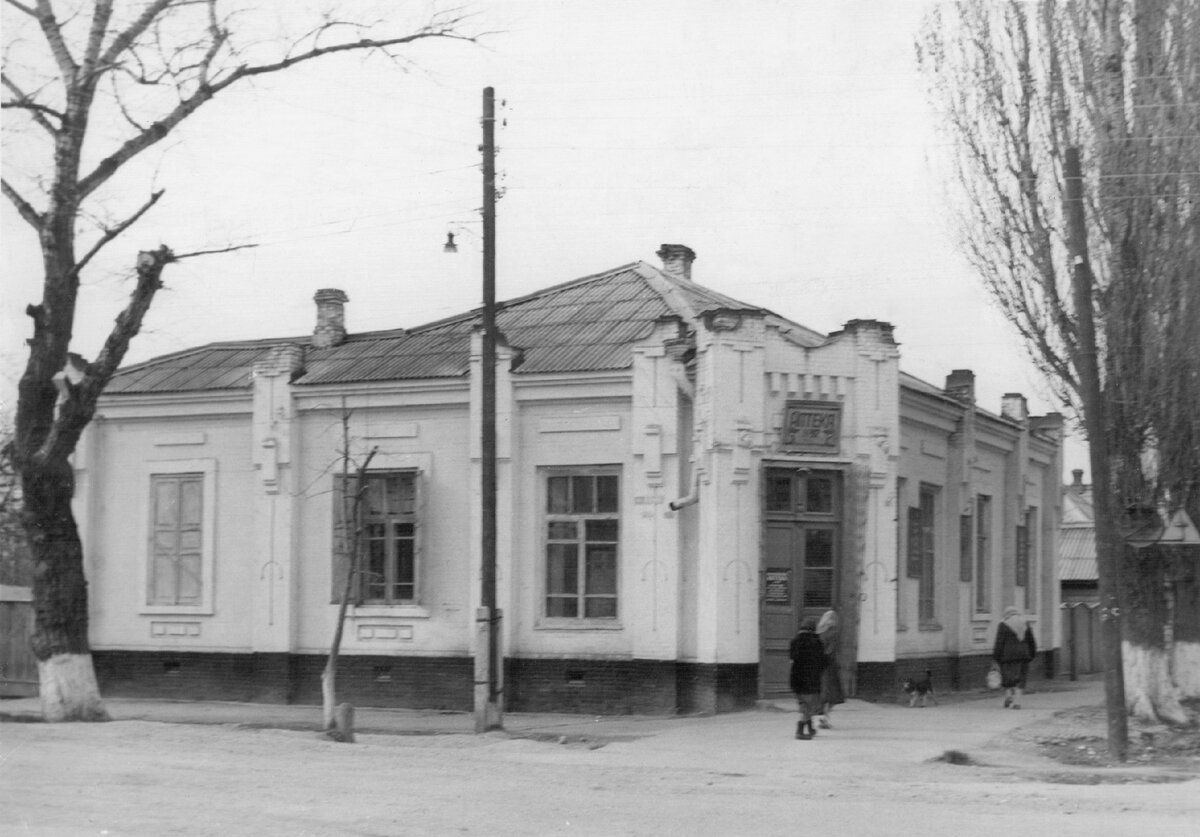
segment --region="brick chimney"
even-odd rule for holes
[[[968,369],[955,369],[947,376],[944,390],[947,395],[964,404],[973,404],[975,400],[975,377],[973,371]]]
[[[842,329],[830,333],[829,337],[832,338],[843,334],[875,337],[882,343],[888,345],[896,345],[894,338],[894,326],[889,322],[872,319],[860,319],[847,320]]]
[[[317,321],[312,340],[313,348],[330,348],[341,344],[345,339],[347,334],[344,323],[344,304],[349,301],[347,295],[339,289],[321,289],[313,296],[317,306]]]
[[[1001,406],[1001,415],[1006,418],[1019,422],[1025,422],[1028,418],[1028,410],[1026,397],[1019,393],[1007,393],[1002,397]]]
[[[674,277],[691,281],[691,267],[696,257],[695,253],[689,246],[678,244],[662,244],[656,254],[662,260],[664,272]]]

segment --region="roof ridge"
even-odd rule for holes
[[[644,261],[639,260],[633,264],[633,269],[676,315],[687,321],[695,322],[698,316],[695,310],[683,295],[679,287],[662,271]]]

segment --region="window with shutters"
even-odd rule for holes
[[[544,589],[545,617],[554,620],[616,620],[619,614],[618,600],[620,525],[619,510],[619,472],[615,469],[557,469],[544,472],[545,501],[542,526],[545,558]]]
[[[349,600],[356,605],[400,605],[417,603],[419,599],[419,474],[415,471],[368,472],[360,485],[356,477],[335,477],[334,504],[334,565],[332,601],[338,603],[347,590],[346,583],[349,576]]]
[[[212,612],[215,520],[215,462],[210,459],[146,463],[145,469],[146,500],[145,515],[148,527],[144,557],[144,593],[139,611],[145,613],[177,613],[206,614]]]
[[[908,509],[908,540],[907,575],[918,580],[918,620],[923,623],[932,622],[936,617],[935,511],[936,489],[922,484],[919,491],[918,505]]]

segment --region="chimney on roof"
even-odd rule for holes
[[[1001,415],[1006,418],[1019,422],[1025,422],[1028,418],[1028,410],[1026,398],[1021,393],[1007,393],[1002,397],[1001,406]]]
[[[1084,472],[1083,469],[1072,469],[1073,482],[1071,487],[1078,492],[1082,491],[1084,487],[1083,482],[1083,476]]]
[[[662,261],[664,272],[674,277],[691,281],[691,268],[696,256],[695,252],[688,246],[679,244],[662,244],[656,254]]]
[[[314,299],[317,306],[317,321],[312,340],[313,348],[330,348],[341,344],[345,339],[347,334],[344,323],[344,304],[349,301],[347,296],[341,289],[321,289],[316,292]]]
[[[975,377],[973,371],[968,369],[955,369],[947,376],[944,390],[947,395],[964,404],[973,404],[975,400]]]

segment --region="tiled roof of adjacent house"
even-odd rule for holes
[[[630,368],[633,344],[649,335],[657,322],[671,315],[690,322],[709,310],[728,309],[759,311],[802,345],[819,345],[825,337],[761,308],[754,307],[639,261],[498,304],[497,325],[509,345],[523,352],[517,374],[598,371]],[[415,328],[348,335],[344,342],[331,348],[312,348],[310,336],[216,343],[156,358],[118,371],[106,389],[107,394],[158,393],[233,389],[250,387],[253,364],[278,345],[292,343],[305,346],[304,370],[294,383],[304,385],[436,378],[462,376],[468,370],[471,334],[482,321],[479,309]]]

